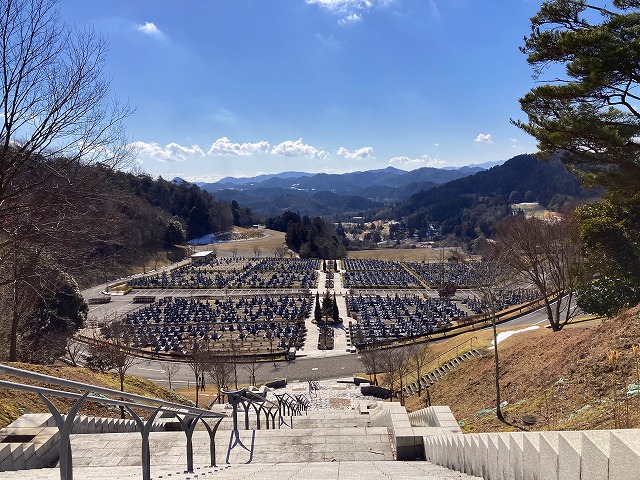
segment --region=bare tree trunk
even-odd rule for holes
[[[125,373],[122,371],[119,372],[120,387],[120,391],[124,393],[124,379]],[[121,404],[120,409],[121,420],[126,418],[124,405],[123,407]],[[122,401],[125,398],[121,398]]]
[[[12,291],[13,296],[12,307],[12,318],[10,334],[9,362],[16,362],[18,358],[17,357],[17,339],[19,323],[18,302],[18,293],[17,282],[14,280]]]
[[[430,391],[428,387],[426,389],[425,387],[426,399],[427,403],[427,407],[429,407],[431,406],[431,402]]]
[[[498,346],[497,331],[496,327],[495,314],[492,312],[491,316],[493,332],[494,350],[495,381],[496,399],[496,414],[498,419],[502,422],[506,422],[501,410],[501,404],[500,377],[499,361]]]

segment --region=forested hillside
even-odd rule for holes
[[[439,224],[441,236],[452,235],[464,242],[472,241],[481,236],[490,236],[496,223],[511,213],[511,204],[523,202],[539,202],[543,207],[553,210],[561,210],[580,199],[597,196],[598,192],[584,190],[576,177],[567,171],[558,159],[543,163],[530,155],[519,155],[498,166],[413,195],[401,204],[380,214],[381,217],[392,218],[400,221],[409,233],[418,232],[426,232],[433,223]]]
[[[48,158],[34,154],[25,168],[15,172],[12,179],[14,183],[3,190],[0,199],[0,218],[3,228],[0,238],[0,314],[3,319],[0,328],[4,342],[0,342],[0,356],[15,360],[43,363],[51,362],[64,353],[67,338],[86,320],[87,307],[79,292],[79,286],[86,286],[125,274],[154,260],[181,260],[186,250],[174,247],[186,240],[213,232],[229,231],[235,223],[243,226],[257,221],[248,209],[218,200],[195,185],[156,180],[145,174],[136,175],[107,168],[102,164],[93,165],[64,158]]]
[[[319,217],[312,218],[289,211],[285,211],[281,216],[268,218],[265,223],[267,228],[287,233],[285,238],[287,246],[302,258],[338,259],[344,257],[347,243],[343,231],[324,221]]]
[[[249,226],[259,221],[248,208],[242,207],[235,201],[230,203],[219,200],[193,183],[181,182],[171,182],[161,178],[155,179],[145,174],[136,175],[122,172],[111,172],[106,182],[112,192],[111,219],[122,227],[121,234],[112,236],[103,243],[96,255],[112,256],[111,261],[127,265],[131,260],[132,253],[137,263],[184,241],[212,233],[228,232],[233,226]]]

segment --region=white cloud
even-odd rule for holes
[[[389,160],[389,164],[399,166],[415,169],[415,168],[428,167],[432,167],[437,168],[441,167],[445,165],[444,161],[437,158],[434,158],[427,155],[423,155],[414,159],[404,156],[398,156],[394,157]]]
[[[334,35],[325,36],[319,33],[315,36],[321,43],[333,49],[338,51],[342,50],[342,43],[334,37]]]
[[[137,24],[136,27],[137,30],[145,34],[155,36],[160,36],[163,34],[162,33],[153,22],[147,22],[143,24]]]
[[[317,5],[332,12],[342,13],[356,9],[369,9],[376,3],[381,3],[374,0],[304,0],[309,5]]]
[[[234,125],[238,124],[238,119],[237,115],[233,112],[224,108],[220,108],[213,114],[213,118],[218,122],[224,124],[230,125]]]
[[[339,14],[344,16],[337,22],[342,26],[362,21],[362,15],[358,12],[367,12],[373,9],[384,7],[394,2],[396,0],[305,0],[306,4],[311,5],[317,5],[334,14]]]
[[[211,175],[191,176],[186,174],[182,172],[172,173],[165,174],[167,178],[174,179],[172,178],[178,177],[188,182],[193,182],[214,183],[224,177],[224,175]]]
[[[270,147],[269,141],[262,141],[255,143],[244,143],[240,144],[231,142],[227,137],[221,137],[212,144],[208,152],[208,155],[226,156],[249,156],[255,154],[267,153]]]
[[[493,143],[492,136],[491,134],[482,134],[482,133],[477,135],[477,136],[474,140],[474,142],[491,144]]]
[[[441,17],[440,11],[438,5],[435,0],[430,0],[430,2],[429,3],[432,15],[437,19],[440,19]]]
[[[359,159],[372,158],[374,152],[372,147],[364,147],[357,149],[352,152],[341,146],[337,151],[337,155],[344,157],[346,159]]]
[[[171,143],[163,147],[155,143],[147,143],[139,141],[130,144],[130,146],[137,150],[139,156],[148,159],[164,162],[184,161],[192,157],[204,157],[205,155],[202,149],[197,144],[190,147],[182,146],[176,143]]]
[[[338,24],[342,26],[346,26],[346,25],[358,23],[362,21],[362,16],[357,13],[353,13],[343,18],[338,21]]]
[[[276,155],[287,156],[304,156],[312,158],[326,159],[328,154],[324,151],[310,145],[304,144],[301,138],[295,141],[287,140],[273,147],[271,153]]]

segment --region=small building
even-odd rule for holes
[[[200,251],[195,253],[190,256],[191,263],[196,264],[206,263],[217,257],[214,251]]]

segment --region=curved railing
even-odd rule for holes
[[[187,460],[187,471],[194,472],[192,438],[196,425],[200,421],[205,425],[210,437],[211,466],[216,466],[215,451],[215,435],[224,415],[207,410],[97,386],[37,373],[0,364],[0,374],[16,378],[45,383],[79,392],[73,392],[35,386],[12,381],[0,380],[0,388],[24,391],[35,393],[43,400],[53,417],[60,434],[59,449],[60,480],[73,480],[72,455],[70,437],[74,420],[82,405],[87,401],[126,408],[138,426],[142,437],[141,463],[143,480],[151,480],[149,435],[158,413],[167,413],[174,416],[180,425],[186,436]],[[54,396],[75,399],[75,403],[66,415],[61,414],[48,397]],[[150,416],[144,419],[133,409],[151,411]],[[209,424],[206,420],[213,420],[213,425]],[[120,399],[108,398],[110,396]]]
[[[252,461],[255,436],[255,432],[251,439],[251,446],[246,446],[240,438],[238,417],[241,406],[244,413],[244,430],[250,430],[250,420],[249,416],[252,408],[255,414],[256,429],[260,430],[262,425],[262,418],[264,418],[267,430],[285,427],[293,428],[293,416],[301,414],[307,410],[309,403],[305,396],[292,396],[287,393],[281,395],[275,394],[277,403],[266,398],[266,392],[257,392],[244,388],[237,390],[224,390],[220,392],[225,395],[232,407],[233,431],[229,441],[229,446],[227,452],[227,462],[232,449],[239,447],[250,453],[248,463]]]

